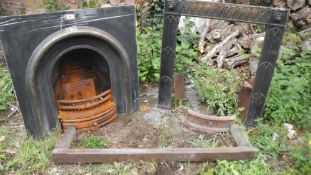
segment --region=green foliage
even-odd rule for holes
[[[141,83],[154,83],[158,82],[159,78],[160,68],[161,46],[162,42],[162,25],[160,24],[156,27],[146,27],[143,29],[137,29],[137,40],[138,56],[139,78]],[[186,74],[189,70],[193,62],[196,58],[197,54],[193,48],[191,42],[182,42],[178,43],[177,42],[176,53],[175,71],[184,74]]]
[[[87,2],[84,0],[77,0],[75,1],[78,7],[79,8],[83,8],[87,6]]]
[[[5,9],[0,6],[0,16],[4,16],[7,15],[7,10]]]
[[[162,35],[158,28],[154,28],[148,27],[143,31],[137,30],[137,42],[138,54],[138,58],[139,76],[140,82],[144,82],[153,83],[157,82],[159,78],[160,61],[161,49],[161,37]]]
[[[51,158],[51,153],[54,148],[58,138],[58,133],[56,132],[46,137],[42,140],[37,141],[32,138],[31,137],[26,140],[25,141],[19,149],[17,153],[12,160],[9,161],[6,165],[7,170],[13,170],[18,171],[25,174],[32,174],[37,172],[46,170],[49,167]]]
[[[180,30],[178,34],[177,39],[176,56],[175,71],[181,73],[185,75],[189,75],[190,67],[193,66],[194,62],[196,59],[198,55],[197,49],[195,47],[197,42],[199,38],[199,35],[191,31],[191,28],[195,25],[193,21],[190,21],[190,18],[186,17],[184,20],[184,27],[180,29]]]
[[[0,97],[0,112],[7,110],[10,104],[13,102],[14,98],[14,90],[11,78],[10,77],[9,71],[5,68],[0,67],[0,92],[1,96]]]
[[[301,47],[302,41],[301,36],[295,33],[289,32],[287,32],[287,34],[286,32],[282,41],[282,45],[289,49],[291,49],[296,52],[298,52],[300,49],[300,45]]]
[[[81,145],[85,148],[91,148],[89,149],[96,148],[107,148],[111,146],[111,144],[110,140],[104,139],[105,138],[100,138],[96,136],[91,136],[85,140],[82,141]]]
[[[213,111],[222,116],[227,115],[231,115],[237,112],[237,92],[239,81],[239,76],[235,70],[229,70],[217,69],[213,67],[202,66],[198,66],[195,75],[195,87],[197,92],[199,96],[202,100],[207,102],[209,110]]]
[[[262,154],[258,154],[254,160],[247,160],[233,161],[221,160],[223,161],[218,161],[216,167],[209,170],[206,174],[209,175],[262,175],[271,174],[270,169],[269,171],[270,165],[265,162],[265,158]]]
[[[189,143],[193,146],[199,148],[214,148],[218,146],[219,144],[217,138],[215,137],[209,139],[204,137],[205,136],[201,135],[197,138],[189,141]]]
[[[311,134],[308,134],[302,138],[303,143],[304,142],[303,146],[299,146],[295,147],[292,155],[294,159],[295,163],[294,166],[295,167],[290,170],[291,174],[310,175],[311,173]]]
[[[149,0],[145,1],[138,1],[136,4],[136,13],[138,25],[140,27],[148,27],[155,26],[162,22],[163,15],[164,1],[165,0]]]
[[[89,8],[100,8],[101,6],[101,4],[97,1],[99,0],[90,0],[87,5]]]
[[[287,140],[286,134],[287,132],[285,128],[274,125],[265,124],[260,121],[259,121],[257,127],[250,130],[249,133],[251,143],[258,149],[259,149],[260,153],[264,154],[266,156],[275,160],[277,160],[280,154],[290,151],[290,146],[289,148],[286,144],[286,138]],[[279,138],[274,141],[273,136],[274,134],[278,134]]]
[[[174,128],[166,125],[162,125],[160,129],[160,133],[159,138],[160,145],[158,145],[162,148],[164,148],[168,147],[171,141],[171,140],[176,134],[177,133],[175,129],[174,131]]]
[[[261,33],[265,31],[265,25],[259,24],[255,24],[254,26],[253,24],[254,31],[257,33]]]
[[[271,0],[252,0],[251,2],[250,0],[251,5],[262,6],[271,6],[273,1]]]
[[[68,9],[68,5],[67,7],[66,5],[62,3],[57,0],[43,0],[43,4],[46,9],[50,11],[55,11],[66,10]]]
[[[274,123],[279,125],[286,122],[297,124],[296,126],[302,129],[310,131],[311,129],[311,106],[310,108],[311,100],[311,87],[310,89],[311,81],[311,52],[302,52],[297,54],[291,49],[283,48],[283,58],[277,62],[277,69],[274,75],[272,83],[265,107],[264,113],[264,117]]]

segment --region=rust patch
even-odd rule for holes
[[[67,128],[72,127],[76,128],[78,132],[87,131],[94,131],[115,119],[117,115],[116,105],[112,98],[112,93],[111,89],[107,90],[104,92],[96,94],[96,87],[94,81],[96,78],[95,73],[84,69],[80,67],[69,66],[65,68],[65,69],[62,75],[56,85],[55,90],[59,112],[58,118],[60,119],[63,128]]]

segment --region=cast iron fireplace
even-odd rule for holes
[[[129,114],[136,111],[138,107],[137,52],[135,34],[135,9],[133,5],[128,6],[110,7],[98,9],[79,10],[22,16],[5,17],[0,19],[0,35],[7,62],[13,81],[17,97],[27,131],[32,136],[38,138],[57,126],[60,109],[67,109],[67,114],[77,110],[68,110],[73,108],[72,104],[68,105],[69,101],[81,108],[87,109],[91,106],[96,109],[100,105],[108,105],[102,103],[106,97],[111,103],[111,110],[116,110],[118,114]],[[90,99],[89,103],[82,104],[86,99]],[[112,108],[114,104],[116,109]]]

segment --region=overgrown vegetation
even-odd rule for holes
[[[290,174],[300,174],[307,175],[311,174],[311,134],[309,133],[304,136],[305,137],[300,138],[300,142],[304,143],[302,144],[304,145],[292,148],[294,149],[292,156],[295,162],[295,163],[294,167],[289,170]]]
[[[200,148],[214,148],[219,146],[219,143],[216,137],[216,136],[212,138],[207,138],[203,136],[205,135],[200,135],[199,137],[189,141],[190,144],[195,147]]]
[[[311,81],[311,53],[306,51],[300,52],[299,50],[295,51],[294,49],[283,48],[283,58],[278,61],[276,71],[274,75],[272,83],[265,107],[264,115],[265,119],[272,121],[274,123],[279,125],[285,122],[288,122],[296,124],[296,126],[303,130],[311,132],[311,123],[310,125],[311,117],[311,106],[308,104],[311,104],[311,87],[310,89]]]
[[[51,165],[50,163],[51,159],[51,155],[52,149],[54,149],[56,142],[57,141],[59,137],[58,132],[55,131],[53,134],[49,135],[43,139],[41,140],[35,140],[31,137],[27,138],[24,142],[19,148],[15,156],[4,165],[4,169],[7,171],[13,171],[18,174],[32,174],[38,172],[42,172],[48,169]]]
[[[0,100],[0,112],[6,111],[11,103],[13,102],[14,98],[14,90],[11,78],[9,72],[6,68],[0,67],[0,95],[1,93]]]
[[[7,15],[7,11],[3,8],[0,6],[0,16],[2,16]]]
[[[63,3],[58,1],[59,0],[43,0],[43,4],[46,9],[50,11],[54,11],[67,10],[68,8],[68,6],[67,5]]]
[[[217,113],[217,114],[222,116],[229,115],[236,113],[237,107],[237,92],[239,81],[239,76],[234,69],[231,70],[219,69],[209,66],[198,66],[194,76],[195,76],[195,87],[198,94],[200,98],[208,104],[208,109]]]
[[[97,8],[101,7],[101,4],[97,1],[99,0],[89,0],[87,4],[88,7],[91,8]]]
[[[164,4],[164,0],[149,0],[145,1],[137,1],[136,6],[136,12],[138,27],[141,28],[156,26],[161,23],[162,23],[163,12]]]
[[[103,138],[102,138],[95,136],[91,136],[85,140],[83,140],[81,144],[82,146],[82,147],[91,149],[96,148],[107,148],[111,146],[111,144],[110,140]]]
[[[138,59],[139,77],[141,83],[155,83],[159,81],[160,65],[161,50],[162,40],[162,24],[158,24],[156,27],[152,27],[138,28],[137,32]],[[190,38],[190,33],[189,28],[191,25],[191,21],[187,20],[189,21],[185,21],[186,25],[186,29],[183,31],[187,32],[183,36],[179,35],[176,48],[176,54],[175,71],[181,73],[185,75],[189,72],[192,65],[194,64],[198,54],[194,48],[194,44],[197,38],[192,35]]]

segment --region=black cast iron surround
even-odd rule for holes
[[[165,0],[164,15],[164,21],[162,45],[159,90],[159,97],[158,106],[162,108],[169,108],[171,99],[174,67],[176,44],[176,38],[180,16],[185,16],[200,17],[216,19],[261,24],[266,25],[266,33],[256,75],[255,82],[246,115],[245,121],[245,125],[250,126],[255,125],[255,119],[261,115],[263,111],[265,102],[272,78],[282,39],[285,31],[285,27],[288,19],[288,11],[272,8],[254,6],[237,4],[223,3],[216,3],[200,1],[186,0]]]
[[[21,16],[13,16],[0,18],[0,35],[7,63],[11,74],[19,105],[24,121],[27,132],[32,136],[36,138],[41,138],[46,133],[57,127],[58,122],[57,117],[58,112],[55,100],[52,81],[54,75],[52,75],[55,66],[65,54],[78,49],[86,49],[96,53],[102,56],[102,60],[109,65],[112,92],[114,101],[117,103],[118,114],[129,114],[138,110],[138,86],[137,63],[137,54],[135,30],[136,26],[135,8],[132,4],[127,6],[110,7],[95,9],[78,10]],[[98,65],[104,64],[104,62],[98,61]]]

